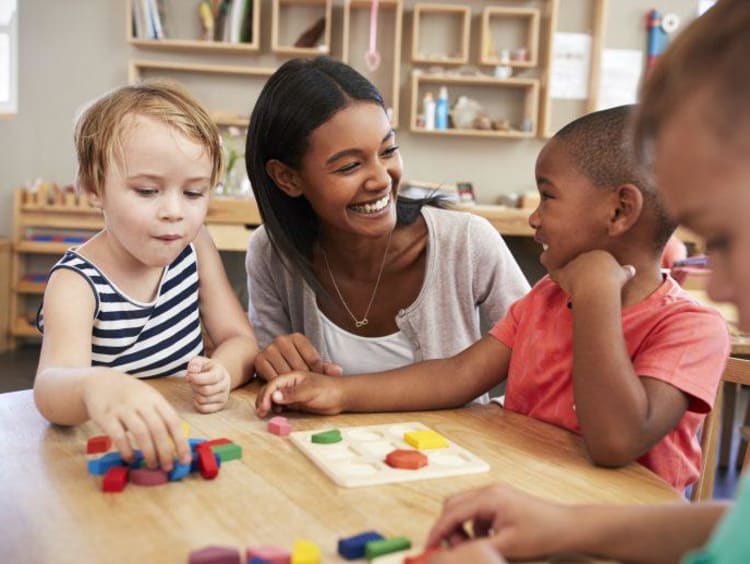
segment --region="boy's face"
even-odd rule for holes
[[[535,240],[542,244],[544,249],[540,257],[540,262],[550,272],[560,269],[581,253],[597,249],[607,249],[609,243],[608,230],[608,220],[611,216],[614,192],[594,186],[588,178],[577,169],[566,150],[564,141],[551,139],[540,152],[536,165],[536,180],[540,198],[539,205],[529,218],[529,224],[535,231]]]
[[[170,126],[153,118],[137,115],[125,117],[127,121],[122,134],[122,150],[108,169],[102,194],[91,196],[93,203],[103,209],[107,235],[114,258],[122,264],[161,267],[169,265],[196,236],[204,221],[207,211],[210,190],[211,162],[203,146],[188,138]]]
[[[706,289],[713,300],[733,302],[737,305],[742,329],[750,331],[750,261],[747,256],[750,245],[750,159],[738,149],[736,140],[722,139],[704,123],[709,119],[704,104],[710,103],[707,97],[695,95],[664,124],[656,140],[654,170],[668,210],[679,222],[705,238],[711,263],[711,275]]]

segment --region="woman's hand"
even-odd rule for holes
[[[292,334],[279,336],[267,347],[257,354],[255,361],[255,370],[258,376],[269,382],[282,375],[295,371],[310,371],[331,376],[342,376],[342,370],[338,365],[323,361],[316,349],[306,337],[298,332]]]
[[[191,386],[193,397],[193,403],[197,411],[204,413],[211,413],[221,410],[227,403],[231,389],[231,376],[224,366],[219,362],[206,357],[198,356],[190,360],[187,366],[186,380]]]
[[[126,460],[133,460],[134,453],[129,440],[128,433],[132,436],[136,445],[143,453],[146,464],[152,468],[159,467],[167,471],[173,468],[175,451],[181,463],[190,463],[192,459],[191,451],[183,432],[181,421],[174,409],[159,392],[144,382],[129,375],[112,370],[105,375],[97,374],[84,381],[83,399],[90,418],[111,438],[116,448]]]
[[[292,372],[267,383],[259,392],[256,398],[256,412],[259,417],[263,417],[267,414],[276,406],[283,406],[290,409],[328,415],[336,414],[342,412],[342,388],[343,378],[331,378],[327,376],[310,372]]]

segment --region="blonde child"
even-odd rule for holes
[[[663,56],[643,89],[641,107],[636,119],[636,139],[644,155],[654,157],[654,169],[666,206],[680,222],[705,238],[709,246],[712,269],[708,289],[713,299],[737,304],[742,329],[750,330],[750,271],[746,253],[750,243],[750,143],[750,76],[742,70],[750,57],[750,4],[745,0],[722,0],[682,32]],[[618,561],[734,564],[750,562],[750,486],[747,472],[742,479],[737,502],[729,511],[724,503],[674,504],[659,506],[569,506],[550,503],[500,485],[466,492],[447,499],[442,514],[430,534],[427,544],[434,545],[444,541],[461,546],[435,557],[434,562],[499,562],[499,553],[512,559],[534,560],[558,553],[583,553]],[[462,524],[472,522],[474,531],[483,531],[479,540],[470,542]]]
[[[264,416],[274,403],[318,412],[412,410],[457,407],[508,378],[504,407],[580,433],[594,463],[616,467],[638,460],[680,490],[698,477],[701,451],[695,436],[706,411],[710,409],[729,346],[727,331],[720,315],[691,299],[670,277],[662,278],[659,266],[661,251],[675,227],[664,212],[648,176],[635,164],[624,138],[630,107],[619,107],[583,116],[558,132],[541,151],[535,170],[541,202],[529,219],[537,241],[544,245],[540,260],[549,273],[477,344],[450,358],[416,364],[399,370],[338,380],[300,371],[268,384],[257,400],[258,414]]]
[[[148,465],[171,469],[175,449],[181,461],[190,461],[190,452],[176,412],[157,391],[140,379],[184,374],[197,410],[206,413],[219,410],[227,403],[229,392],[249,379],[257,349],[254,334],[228,282],[217,251],[204,226],[211,189],[221,176],[223,161],[219,132],[196,100],[176,84],[150,82],[116,89],[93,102],[79,117],[75,132],[79,187],[103,215],[105,228],[78,248],[69,250],[51,271],[38,324],[44,335],[34,389],[35,402],[42,415],[55,424],[74,425],[91,419],[109,436],[126,459],[133,455],[126,433],[131,432]],[[211,359],[203,356],[202,323],[216,348]]]

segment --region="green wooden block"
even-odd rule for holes
[[[311,435],[311,442],[319,444],[331,444],[339,442],[342,440],[341,433],[338,429],[333,429],[326,431],[322,432]]]
[[[215,445],[211,447],[213,453],[218,455],[223,463],[232,460],[241,458],[242,454],[242,448],[238,445],[234,443],[225,444]]]
[[[381,540],[374,540],[367,543],[365,547],[365,555],[368,561],[383,555],[411,548],[411,541],[405,537],[392,537]]]

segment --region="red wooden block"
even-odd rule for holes
[[[111,447],[111,438],[108,436],[97,436],[90,438],[87,442],[87,447],[86,454],[94,454],[108,451]]]
[[[226,438],[217,438],[219,439],[214,439],[206,441],[205,441],[199,445],[202,447],[208,447],[225,444],[232,444],[232,441]]]
[[[290,433],[292,428],[290,424],[286,418],[281,416],[277,416],[270,419],[267,426],[267,430],[272,433],[281,436],[285,436]]]
[[[138,468],[139,469],[132,470],[130,476],[130,480],[135,484],[143,486],[154,486],[163,484],[168,482],[168,473],[165,471],[160,469]]]
[[[428,464],[428,460],[425,454],[415,450],[401,449],[397,449],[387,454],[385,461],[388,465],[394,468],[415,470],[425,466]]]
[[[121,492],[125,487],[128,481],[128,468],[121,466],[114,466],[109,468],[104,476],[102,484],[102,490],[105,492]]]
[[[439,551],[440,549],[436,547],[428,548],[422,553],[418,555],[404,557],[403,564],[428,564],[430,557]]]
[[[210,447],[210,445],[208,442],[202,443],[197,447],[196,451],[198,455],[198,462],[201,475],[205,479],[213,479],[219,474],[218,466],[213,452]]]

